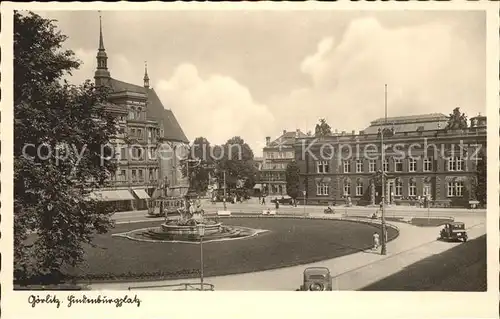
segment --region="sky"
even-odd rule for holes
[[[384,116],[384,84],[388,85],[388,116],[403,116],[438,112],[448,114],[457,106],[470,117],[486,112],[486,17],[483,11],[325,11],[236,11],[102,11],[104,43],[108,57],[108,68],[113,78],[139,85],[143,85],[144,65],[146,60],[151,84],[160,97],[165,107],[173,111],[188,138],[192,141],[199,136],[205,137],[213,144],[223,143],[233,136],[241,136],[252,148],[256,156],[261,156],[266,137],[277,138],[284,131],[312,131],[320,118],[325,118],[334,131],[364,130],[373,120]],[[68,37],[64,47],[72,50],[83,63],[69,80],[76,84],[92,78],[95,70],[99,31],[99,13],[95,11],[53,11],[37,13],[45,17],[58,20],[55,25]]]

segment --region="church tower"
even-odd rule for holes
[[[149,78],[147,70],[147,60],[145,63],[145,69],[144,80],[143,78],[144,82],[144,87],[147,89],[149,89]]]
[[[99,48],[96,58],[97,58],[97,68],[94,77],[96,86],[103,86],[108,85],[111,77],[107,67],[107,55],[105,51],[103,40],[102,25],[102,21],[101,16],[99,16],[100,24]]]

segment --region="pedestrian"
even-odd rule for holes
[[[379,234],[376,232],[374,232],[373,237],[373,245],[374,243],[373,248],[375,250],[377,250],[380,244],[379,238]]]
[[[265,202],[265,196],[263,196],[262,199],[262,205],[263,205],[267,204]]]
[[[279,202],[276,198],[275,205],[276,210],[280,209],[279,208]]]

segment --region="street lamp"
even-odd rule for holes
[[[385,209],[385,181],[386,183],[385,174],[385,169],[384,164],[385,160],[384,149],[385,149],[384,142],[384,135],[385,125],[387,121],[387,84],[385,84],[385,115],[384,126],[381,132],[381,158],[382,174],[381,178],[382,186],[382,203],[381,226],[382,230],[381,251],[381,255],[387,255],[386,244],[386,232]]]
[[[304,216],[306,213],[306,190],[303,191],[304,201],[303,199],[304,205]]]
[[[204,283],[203,272],[204,268],[203,255],[203,238],[205,234],[205,224],[201,223],[199,224],[197,224],[197,228],[200,239],[200,272],[201,288],[202,292],[204,289]]]

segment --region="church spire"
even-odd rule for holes
[[[148,89],[149,87],[149,78],[147,70],[147,61],[145,61],[145,72],[143,80],[144,80],[144,87]]]
[[[102,26],[102,18],[100,13],[99,18],[100,33],[99,42],[99,51],[105,51],[103,39]]]
[[[99,45],[98,52],[96,57],[97,61],[97,68],[94,77],[96,86],[100,86],[108,84],[111,77],[107,67],[107,55],[105,51],[103,39],[102,26],[102,20],[100,10],[99,12]]]

